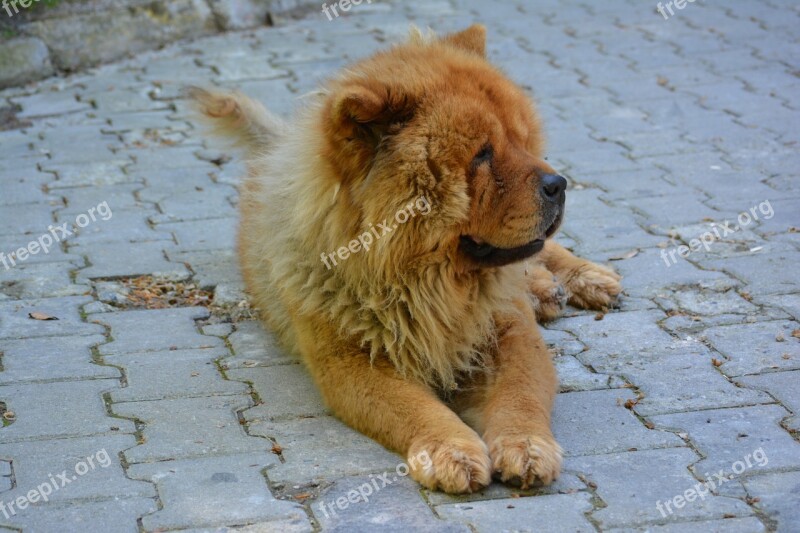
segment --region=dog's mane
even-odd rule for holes
[[[260,226],[274,228],[274,234],[263,240],[271,243],[267,249],[249,251],[261,258],[263,268],[268,270],[274,295],[302,315],[326,315],[342,336],[354,338],[371,358],[386,357],[405,376],[444,390],[455,389],[460,375],[483,367],[483,358],[495,342],[493,313],[508,308],[519,286],[511,278],[519,279],[517,265],[459,274],[449,258],[410,264],[407,253],[412,245],[425,239],[415,221],[409,221],[394,234],[378,241],[371,251],[354,254],[329,270],[321,260],[320,253],[335,251],[363,232],[369,221],[363,221],[318,154],[323,141],[321,134],[317,145],[309,141],[308,131],[314,131],[321,101],[306,109],[299,121],[297,130],[287,133],[279,148],[261,156],[251,166],[271,184],[254,191],[243,191],[242,202],[255,201],[263,206],[256,215],[269,218]],[[272,326],[294,350],[290,324],[275,323],[269,311],[275,302],[257,302],[267,313]],[[408,198],[419,197],[419,191],[409,191]],[[275,312],[276,317],[286,316],[286,312]],[[280,256],[273,255],[272,250],[282,250]],[[286,209],[287,204],[295,207],[291,212]],[[288,202],[281,198],[295,198]]]

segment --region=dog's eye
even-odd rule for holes
[[[493,149],[491,144],[485,144],[481,149],[474,157],[472,163],[473,168],[476,168],[485,163],[491,163],[493,156]]]

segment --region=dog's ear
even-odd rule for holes
[[[359,124],[367,124],[377,120],[388,111],[388,104],[385,97],[377,92],[368,88],[359,86],[354,86],[346,89],[338,96],[333,106],[333,113],[336,118],[343,122],[352,121]]]
[[[482,57],[486,58],[486,27],[480,24],[475,24],[460,32],[447,35],[441,40],[460,49],[477,54]]]
[[[415,105],[415,99],[399,87],[391,88],[382,84],[358,85],[353,84],[339,89],[333,100],[331,111],[334,124],[348,132],[348,137],[363,137],[378,138],[392,126],[407,122],[413,116]]]

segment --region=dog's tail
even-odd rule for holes
[[[250,157],[266,152],[280,135],[284,128],[283,121],[269,112],[263,105],[238,92],[228,93],[219,93],[192,86],[186,88],[184,93],[193,103],[194,107],[210,126],[216,135],[233,140],[235,145],[244,148]]]

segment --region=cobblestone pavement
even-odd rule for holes
[[[72,77],[0,92],[0,106],[17,105],[22,128],[0,132],[0,250],[6,254],[37,240],[28,257],[17,253],[15,266],[0,269],[0,408],[6,411],[0,434],[0,530],[7,531],[367,531],[800,531],[800,238],[800,163],[797,110],[800,9],[790,0],[688,3],[665,21],[653,2],[496,2],[464,0],[392,3],[375,0],[329,22],[318,10],[279,26],[184,43]],[[177,87],[188,82],[240,88],[281,112],[347,61],[404,38],[410,22],[443,30],[462,28],[477,19],[489,26],[491,58],[537,95],[550,137],[550,162],[572,179],[567,218],[560,240],[584,256],[613,264],[625,277],[626,296],[620,308],[602,317],[573,311],[547,329],[562,381],[553,423],[566,453],[564,474],[554,486],[526,493],[498,485],[466,498],[428,492],[396,473],[401,459],[329,416],[301,367],[276,349],[256,321],[224,322],[228,314],[246,315],[233,249],[239,165],[210,145],[188,119]],[[162,309],[136,309],[155,292],[150,279],[143,275],[173,280]],[[40,248],[69,230],[84,225],[45,254]],[[375,480],[367,503],[357,494]],[[209,308],[184,304],[213,299]]]

